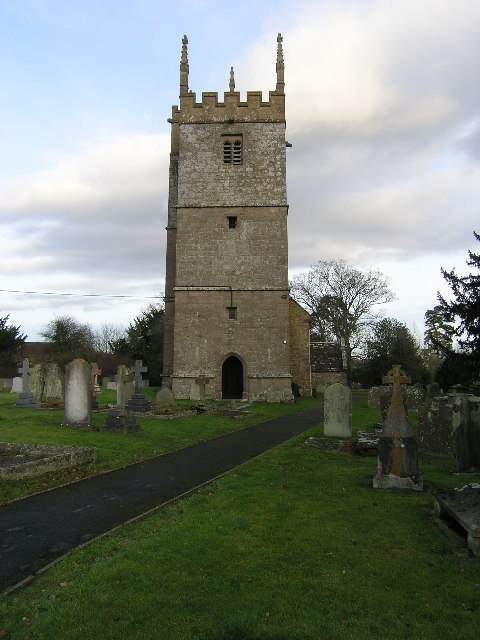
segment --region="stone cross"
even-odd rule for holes
[[[30,394],[29,375],[34,369],[29,367],[29,360],[26,358],[24,358],[22,366],[17,371],[22,374],[23,395],[24,394],[28,396]]]
[[[97,363],[92,363],[91,368],[91,381],[92,391],[95,392],[100,391],[100,388],[98,384],[98,376],[103,372],[98,367]]]
[[[210,379],[206,377],[206,376],[202,374],[202,375],[195,379],[195,383],[199,385],[199,391],[200,401],[203,402],[206,400],[206,386],[210,381]]]
[[[147,367],[142,366],[142,360],[136,360],[134,365],[133,370],[135,377],[135,394],[141,393],[142,389],[142,373],[147,372]]]
[[[392,365],[392,368],[382,380],[384,384],[393,384],[392,398],[384,426],[384,433],[393,437],[413,437],[413,430],[408,418],[403,400],[402,391],[402,384],[410,383],[410,377],[403,372],[400,365]]]

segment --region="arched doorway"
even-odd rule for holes
[[[243,365],[239,358],[232,355],[225,360],[222,366],[222,399],[241,399],[243,394]]]

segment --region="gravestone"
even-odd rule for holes
[[[142,365],[142,360],[136,360],[133,370],[135,378],[135,391],[131,398],[127,401],[126,410],[128,411],[138,413],[150,411],[152,405],[145,398],[142,393],[142,373],[147,372],[147,368]]]
[[[102,370],[98,368],[98,364],[96,363],[92,363],[91,366],[91,377],[92,377],[91,381],[93,393],[96,394],[101,392],[101,389],[98,382],[98,376],[102,374]]]
[[[206,399],[206,385],[210,382],[209,378],[202,374],[192,381],[191,385],[190,394],[190,400],[194,400],[199,401],[203,403]]]
[[[419,412],[418,417],[418,445],[419,451],[423,454],[437,456],[454,457],[454,446],[452,426],[453,411],[449,403],[448,397],[437,397],[432,399],[431,403],[427,402]]]
[[[91,366],[90,378],[91,396],[92,394],[91,404],[93,409],[98,409],[98,404],[96,398],[96,394],[101,392],[98,382],[98,375],[100,375],[101,371],[98,367],[97,363],[92,363]]]
[[[90,366],[84,359],[76,359],[65,366],[65,400],[64,425],[86,428],[90,427],[92,424],[91,403],[92,399],[91,388],[91,371]]]
[[[165,386],[164,386],[157,392],[156,399],[156,403],[158,407],[162,407],[175,406],[175,400],[174,395],[171,389]]]
[[[381,422],[383,426],[387,418],[391,402],[392,396],[392,390],[390,386],[386,387],[381,387],[378,395],[380,412],[381,412]]]
[[[117,368],[116,382],[117,400],[116,409],[124,412],[126,404],[134,394],[135,390],[134,374],[130,371],[128,367],[124,365],[119,365]]]
[[[22,391],[14,406],[17,408],[21,408],[40,409],[40,405],[32,394],[30,390],[29,382],[30,376],[33,370],[29,365],[29,360],[25,358],[22,365],[17,371],[22,374]]]
[[[32,394],[38,403],[41,403],[42,401],[44,390],[44,378],[41,364],[37,364],[33,366],[29,380],[30,390]]]
[[[402,392],[402,384],[408,383],[409,379],[401,369],[400,365],[394,365],[383,379],[384,384],[393,384],[391,403],[378,444],[378,469],[373,479],[373,487],[378,489],[391,488],[401,488],[423,491],[423,480],[418,473],[418,457],[417,444],[414,437],[413,428],[408,418]]]
[[[49,406],[62,404],[64,398],[63,381],[60,368],[58,364],[53,362],[34,365],[30,380],[30,390],[40,404],[44,395],[46,402]]]
[[[326,388],[324,396],[324,436],[349,437],[352,435],[352,394],[350,388],[339,383],[335,383]]]
[[[470,472],[480,470],[480,397],[462,393],[448,394],[449,402],[452,408],[452,426],[458,472]]]
[[[22,379],[21,377],[14,377],[12,380],[12,385],[10,393],[22,393],[23,390]]]
[[[125,410],[128,401],[133,397],[135,390],[134,374],[124,365],[118,365],[116,379],[117,401],[116,409],[108,412],[103,430],[111,432],[127,434],[136,432],[140,428],[133,415]]]
[[[64,402],[64,381],[60,366],[56,362],[45,363],[43,367],[44,371],[44,392],[47,405],[58,405]]]
[[[417,412],[421,410],[424,406],[425,398],[426,393],[422,386],[417,384],[411,387],[409,385],[406,389],[406,404],[408,411],[412,411]]]
[[[380,408],[380,394],[384,393],[385,387],[379,386],[374,386],[369,388],[368,393],[368,407],[374,409]]]

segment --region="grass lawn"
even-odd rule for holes
[[[79,479],[131,464],[170,451],[177,449],[292,412],[307,410],[319,405],[320,399],[316,400],[312,398],[301,399],[292,404],[255,403],[248,414],[238,420],[228,416],[196,414],[170,420],[138,415],[137,422],[141,427],[140,431],[128,435],[78,430],[61,426],[64,416],[63,409],[50,409],[34,410],[14,408],[18,394],[0,393],[0,441],[30,444],[44,444],[70,446],[92,446],[97,448],[97,459],[95,463],[60,471],[36,478],[0,483],[0,505],[25,496]],[[98,399],[99,404],[116,403],[116,391],[103,390]],[[94,423],[99,426],[104,424],[107,411],[93,412]],[[148,400],[154,401],[158,388],[148,388],[143,391]],[[193,402],[179,402],[179,406],[190,407]]]
[[[436,527],[429,489],[435,486],[456,486],[480,480],[480,475],[454,475],[454,464],[451,460],[419,459],[426,489],[423,493],[396,490],[376,491],[370,487],[377,459],[303,447],[306,436],[322,436],[321,425],[233,471],[192,496],[67,557],[28,587],[0,601],[0,630],[7,632],[7,638],[78,639],[310,640],[317,639],[480,640],[480,563],[468,555],[464,541],[451,541]],[[354,408],[354,431],[378,421],[379,415],[364,404]]]

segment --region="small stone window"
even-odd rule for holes
[[[223,161],[224,165],[242,165],[242,149],[243,145],[242,137],[240,134],[235,136],[222,136],[223,150]]]
[[[237,318],[237,307],[227,307],[228,311],[228,319],[231,320],[236,320]]]
[[[237,217],[235,216],[229,216],[227,217],[228,221],[228,225],[230,229],[235,229],[237,226]]]

